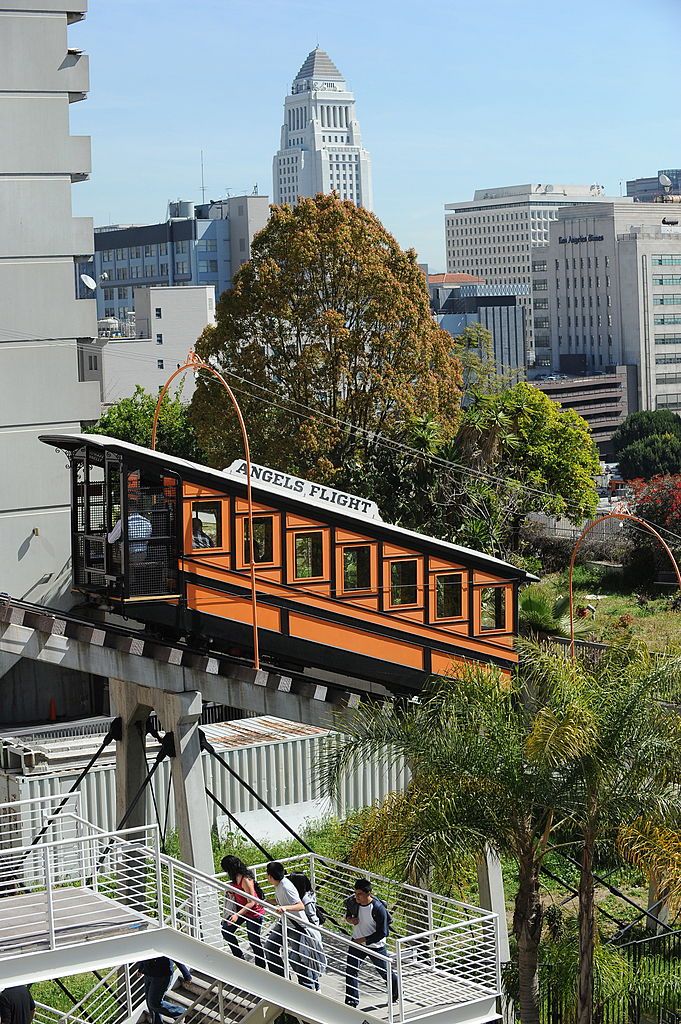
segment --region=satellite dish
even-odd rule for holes
[[[80,277],[81,282],[91,291],[95,291],[97,287],[96,281],[93,278],[86,274],[81,274]]]
[[[551,184],[547,184],[545,187],[545,193],[552,193],[554,190],[554,186]]]
[[[661,173],[658,178],[659,183],[667,192],[672,186],[672,182],[668,175]]]

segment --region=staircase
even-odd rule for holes
[[[324,1024],[413,1024],[481,1024],[498,1019],[495,1003],[500,990],[497,922],[496,915],[402,883],[372,875],[374,891],[389,903],[394,923],[385,958],[375,953],[371,959],[381,961],[381,974],[368,959],[360,967],[360,1007],[345,1006],[346,965],[356,949],[344,921],[344,900],[352,891],[358,868],[312,855],[291,859],[286,868],[308,874],[328,915],[323,926],[313,926],[327,957],[328,969],[320,978],[321,992],[299,985],[301,930],[293,917],[278,913],[269,901],[264,903],[263,937],[279,928],[282,974],[233,957],[219,927],[228,883],[160,853],[158,828],[152,826],[107,833],[64,809],[59,838],[50,827],[35,845],[12,845],[0,850],[0,987],[100,969],[107,972],[99,985],[67,1015],[41,1008],[37,1024],[138,1024],[142,1012],[141,977],[125,965],[162,954],[197,971],[189,989],[179,983],[174,994],[186,1008],[185,1024],[266,1024],[283,1008],[302,1020]],[[395,972],[397,997],[393,1003],[388,977]]]

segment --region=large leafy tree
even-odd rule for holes
[[[613,434],[612,442],[615,455],[618,459],[624,450],[632,444],[655,435],[672,434],[681,438],[681,418],[671,411],[664,409],[658,409],[632,413],[626,418]]]
[[[648,480],[658,475],[679,473],[681,469],[681,437],[673,433],[662,433],[652,435],[633,442],[625,447],[619,455],[619,470],[625,480],[643,479]]]
[[[328,194],[273,209],[268,223],[252,243],[251,258],[236,275],[233,288],[222,296],[218,306],[216,326],[205,331],[197,348],[234,384],[248,425],[254,458],[287,470],[348,486],[346,465],[359,477],[378,434],[393,438],[411,416],[436,416],[443,437],[452,437],[459,418],[461,368],[449,335],[437,326],[431,315],[427,285],[413,250],[404,252],[372,213]],[[238,432],[222,391],[207,378],[199,381],[192,405],[192,419],[213,464],[225,465],[240,448]]]
[[[100,434],[145,447],[150,447],[154,412],[158,398],[138,385],[132,396],[121,399],[108,408],[94,425],[89,428],[90,433]],[[203,461],[203,456],[192,425],[188,416],[188,408],[181,400],[181,390],[173,395],[168,394],[164,397],[159,416],[157,450],[169,455],[194,461]]]

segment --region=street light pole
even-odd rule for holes
[[[250,572],[252,601],[252,613],[254,668],[259,670],[258,622],[255,565],[255,553],[253,519],[253,508],[251,484],[251,464],[249,440],[244,419],[239,405],[231,388],[221,374],[191,349],[184,363],[171,374],[160,391],[155,409],[152,428],[151,449],[155,451],[158,423],[161,406],[171,384],[179,375],[189,370],[195,373],[205,372],[211,375],[219,381],[229,396],[237,416],[242,436],[246,466],[247,503],[248,507]]]
[[[611,512],[594,520],[585,527],[577,538],[572,551],[569,567],[569,604],[571,649],[571,659],[575,659],[575,644],[573,594],[573,572],[577,554],[584,539],[595,526],[609,519],[616,519],[635,522],[653,535],[660,543],[667,554],[674,568],[679,588],[681,591],[681,572],[674,556],[669,546],[656,529],[648,522],[630,513],[618,512]]]

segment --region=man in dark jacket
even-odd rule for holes
[[[162,1024],[161,1016],[176,1019],[184,1014],[185,1008],[164,998],[171,983],[173,974],[173,962],[168,957],[162,956],[138,962],[136,966],[144,978],[144,987],[147,1006],[152,1019],[152,1024]],[[191,981],[191,973],[185,965],[177,963],[177,966],[181,973],[184,981]]]
[[[6,988],[0,991],[0,1024],[31,1024],[35,1013],[35,1003],[27,986],[23,985]]]
[[[387,983],[389,965],[386,941],[388,935],[390,920],[386,905],[373,894],[369,879],[358,879],[355,883],[354,897],[350,897],[346,903],[346,920],[353,925],[352,937],[355,944],[349,949],[346,967],[346,992],[345,1003],[356,1008],[359,1002],[358,974],[360,962],[368,958]],[[398,1000],[398,982],[394,971],[390,967],[392,1002]]]

